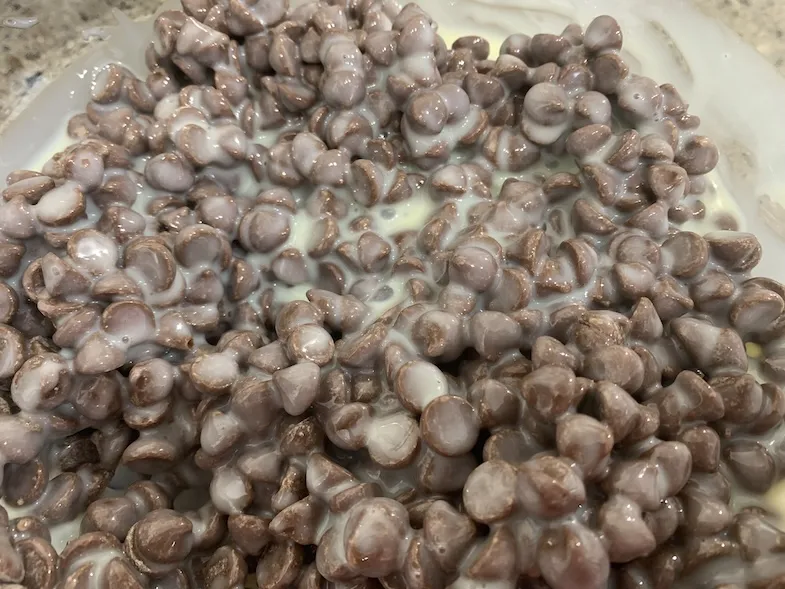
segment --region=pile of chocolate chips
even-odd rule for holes
[[[4,511],[0,528],[0,585],[6,589],[311,589],[324,588],[385,589],[666,589],[672,587],[770,589],[783,586],[785,536],[758,499],[776,482],[783,461],[785,352],[785,286],[750,274],[762,254],[756,236],[727,230],[701,235],[678,228],[702,214],[718,152],[674,88],[632,73],[620,55],[623,33],[608,15],[557,34],[511,35],[492,57],[487,40],[468,35],[447,46],[422,8],[383,0],[312,1],[291,9],[285,0],[183,0],[183,10],[161,13],[146,56],[150,74],[141,79],[120,65],[108,65],[94,78],[91,103],[67,125],[74,144],[51,158],[41,171],[10,173],[0,206],[0,455]],[[758,345],[764,382],[749,372],[748,344]],[[81,531],[63,547],[54,533],[75,520]]]

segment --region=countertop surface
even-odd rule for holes
[[[143,18],[153,13],[162,0],[6,0],[0,8],[0,23],[14,18],[19,23],[30,22],[25,19],[37,19],[38,23],[28,29],[0,26],[0,125],[25,104],[25,98],[46,82],[47,76],[58,71],[75,57],[88,50],[91,44],[101,40],[101,27],[114,22],[113,9],[120,10],[131,18]],[[761,53],[785,75],[785,4],[780,0],[694,0],[695,4],[707,14],[722,21]]]

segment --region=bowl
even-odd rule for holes
[[[763,247],[763,257],[755,273],[785,282],[785,268],[779,258],[785,237],[785,152],[780,145],[785,134],[785,119],[782,115],[785,81],[769,63],[728,29],[699,12],[689,2],[675,0],[595,0],[463,0],[455,1],[423,0],[419,3],[434,17],[446,42],[468,33],[484,35],[495,48],[511,33],[557,32],[573,21],[585,25],[600,13],[616,16],[625,34],[624,57],[634,72],[674,84],[690,105],[690,112],[702,118],[702,132],[714,139],[720,147],[720,164],[709,177],[710,186],[704,200],[710,214],[706,220],[689,226],[699,232],[711,230],[715,215],[725,214],[738,218],[741,229],[756,234]],[[15,169],[40,169],[48,157],[70,143],[65,130],[69,117],[82,110],[89,99],[92,80],[104,65],[119,61],[140,77],[145,70],[143,54],[150,40],[151,21],[133,22],[118,14],[118,24],[109,28],[107,40],[69,66],[28,104],[18,117],[9,124],[0,138],[0,178]]]

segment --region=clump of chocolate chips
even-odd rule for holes
[[[621,55],[622,31],[608,15],[557,34],[511,35],[496,49],[480,36],[463,36],[448,45],[420,6],[385,0],[325,2],[183,0],[182,7],[157,17],[144,80],[119,64],[103,67],[93,79],[91,103],[67,125],[74,143],[37,170],[11,173],[0,203],[0,491],[12,518],[0,508],[0,586],[33,589],[210,589],[348,587],[426,589],[493,587],[664,589],[679,587],[770,589],[781,586],[785,535],[762,507],[742,502],[767,492],[780,475],[785,391],[785,286],[750,274],[762,255],[755,235],[726,230],[700,235],[679,226],[705,212],[700,201],[719,153],[674,87],[632,73]],[[59,533],[70,521],[80,526],[66,544]],[[750,361],[746,346],[759,346],[763,356]]]

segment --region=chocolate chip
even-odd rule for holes
[[[599,53],[606,50],[619,50],[622,46],[622,33],[618,23],[615,19],[609,16],[604,15],[597,17],[591,21],[585,32],[583,40],[584,44],[588,52],[595,53]]]
[[[751,234],[732,232],[714,232],[706,235],[705,238],[709,245],[711,252],[728,271],[735,272],[743,272],[753,269],[761,259],[761,246],[756,237]]]
[[[260,589],[278,589],[288,586],[296,579],[303,562],[302,548],[291,542],[276,542],[270,546],[259,560],[256,570],[256,581]]]
[[[579,523],[569,523],[555,527],[545,532],[539,542],[537,553],[537,563],[545,580],[555,589],[566,589],[579,586],[595,589],[599,589],[605,586],[610,573],[607,553],[600,540],[594,532]]]
[[[609,381],[632,393],[636,392],[643,384],[644,369],[641,359],[629,348],[614,345],[598,349],[588,354],[584,361],[583,374],[591,379]]]
[[[533,411],[542,419],[552,422],[565,413],[576,400],[576,385],[575,374],[568,368],[550,365],[539,368],[524,378],[521,384],[523,396],[529,408]]]
[[[125,548],[127,553],[137,567],[143,571],[150,571],[161,565],[174,565],[185,559],[191,548],[189,540],[193,530],[193,526],[190,520],[184,516],[170,510],[164,509],[153,511],[131,527],[126,539]]]
[[[774,460],[766,448],[759,443],[751,440],[739,440],[731,443],[723,452],[725,458],[732,471],[736,476],[740,485],[749,490],[756,493],[765,493],[770,487],[774,480],[776,468]]]
[[[554,518],[573,512],[586,498],[584,485],[578,475],[570,466],[570,462],[563,459],[549,456],[541,456],[523,463],[519,468],[520,475],[518,479],[518,499],[526,510],[537,517]]]
[[[711,375],[723,372],[746,372],[748,364],[746,351],[739,335],[731,329],[716,327],[706,322],[697,319],[687,318],[678,318],[671,321],[671,331],[676,340],[695,363],[696,367]]]
[[[23,581],[25,585],[45,589],[52,589],[57,585],[58,574],[59,556],[53,547],[44,538],[29,538],[16,543],[16,549],[24,564],[25,575]]]
[[[686,445],[692,454],[693,468],[701,471],[710,472],[714,472],[719,468],[720,460],[720,439],[716,431],[706,426],[695,426],[683,432],[680,436],[680,441]]]
[[[785,309],[785,302],[779,294],[763,288],[745,288],[732,304],[729,313],[729,319],[732,326],[742,333],[757,333],[765,331],[775,323]]]
[[[681,151],[677,152],[675,161],[684,168],[687,173],[691,175],[695,175],[706,174],[715,168],[719,160],[719,154],[716,145],[707,137],[696,135],[689,140]]]
[[[587,415],[574,414],[559,420],[556,430],[556,446],[560,455],[573,460],[586,478],[590,478],[601,472],[613,448],[614,440],[611,428]]]
[[[599,524],[609,545],[608,551],[610,562],[621,563],[648,556],[656,547],[656,539],[645,523],[640,506],[620,495],[614,495],[604,503],[599,512]]]
[[[720,500],[693,489],[687,489],[680,495],[684,511],[684,526],[688,528],[690,532],[698,536],[707,536],[717,534],[721,532],[731,525],[733,517],[729,506]]]
[[[349,511],[343,542],[347,563],[355,573],[371,577],[381,577],[393,573],[399,567],[400,552],[408,527],[406,511],[401,504],[389,499],[378,498],[365,500],[357,505]],[[377,531],[384,530],[384,534],[375,533],[368,535],[370,529]]]

